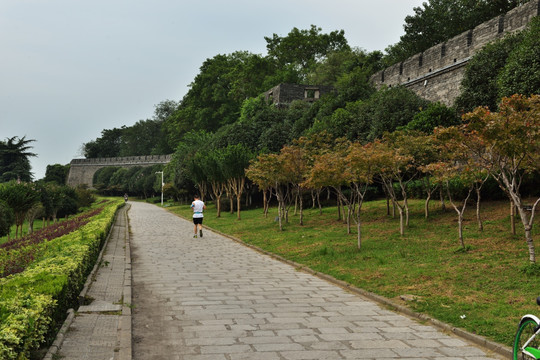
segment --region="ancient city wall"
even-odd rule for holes
[[[473,29],[456,36],[443,43],[434,46],[403,61],[374,74],[371,79],[377,87],[402,85],[416,92],[419,96],[434,102],[438,101],[447,105],[452,105],[460,92],[460,85],[464,75],[466,65],[472,56],[487,44],[501,38],[506,34],[523,30],[532,18],[540,14],[540,0],[532,0],[527,3],[514,9],[505,14],[481,24]]]
[[[70,170],[68,175],[67,184],[70,186],[75,187],[79,185],[86,185],[91,189],[93,186],[93,177],[96,171],[102,168],[111,166],[128,168],[138,166],[149,166],[157,164],[166,164],[170,162],[172,155],[149,155],[145,156],[120,157],[108,158],[80,159],[73,159],[70,164]]]

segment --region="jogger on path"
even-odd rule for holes
[[[203,216],[203,212],[206,208],[204,202],[200,200],[198,195],[194,195],[194,200],[191,205],[193,212],[194,234],[194,238],[197,238],[197,228],[199,228],[199,231],[200,237],[203,237],[202,228]]]

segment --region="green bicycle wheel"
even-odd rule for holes
[[[530,337],[534,334],[535,330],[539,325],[533,318],[526,317],[521,322],[517,331],[514,339],[513,350],[513,360],[523,360],[540,359],[539,354],[540,356],[540,338],[536,338],[527,346],[526,350],[534,355],[533,356],[523,353],[521,349],[523,345],[528,341]]]

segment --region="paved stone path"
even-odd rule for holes
[[[133,360],[217,360],[262,359],[266,360],[327,359],[406,359],[469,360],[502,359],[462,340],[383,308],[377,304],[312,275],[303,272],[206,229],[203,238],[192,239],[192,224],[158,207],[143,203],[133,203],[128,215],[131,232],[133,291]]]
[[[129,205],[119,210],[104,249],[81,294],[89,304],[79,306],[76,313],[70,308],[70,313],[55,342],[43,360],[63,359],[74,360],[131,360],[131,311],[128,303],[124,303],[124,298],[131,298],[130,261],[130,254],[127,212]]]

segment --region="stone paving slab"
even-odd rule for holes
[[[104,249],[80,297],[90,304],[79,306],[76,312],[72,311],[45,359],[94,360],[126,360],[131,359],[131,310],[125,303],[131,301],[130,254],[127,212],[125,207],[119,210]]]
[[[133,266],[133,360],[169,360],[173,359],[196,360],[276,359],[283,360],[310,359],[363,359],[474,360],[503,359],[499,355],[491,353],[454,336],[444,333],[434,326],[422,324],[410,318],[391,311],[364,297],[253,250],[206,229],[203,238],[192,238],[192,224],[156,206],[143,203],[134,203],[129,212]]]

